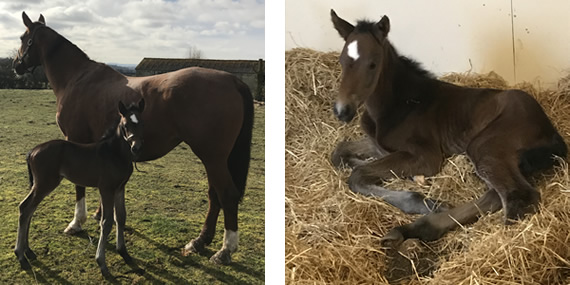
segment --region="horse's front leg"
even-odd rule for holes
[[[425,214],[446,209],[437,201],[426,198],[423,194],[411,191],[402,191],[386,189],[382,185],[385,180],[397,177],[409,177],[417,175],[433,176],[438,172],[442,163],[442,157],[435,154],[423,153],[421,158],[413,155],[407,152],[395,152],[377,160],[354,168],[349,178],[348,184],[350,189],[355,192],[368,196],[377,197],[409,214]]]
[[[331,161],[335,167],[339,168],[345,166],[352,168],[366,164],[373,160],[380,158],[388,154],[378,148],[377,144],[369,137],[365,137],[357,141],[343,141],[338,144],[331,155]]]
[[[113,223],[114,201],[114,196],[113,191],[116,187],[104,187],[100,189],[102,205],[102,218],[100,222],[101,231],[96,254],[96,260],[100,268],[102,275],[107,278],[112,277],[106,265],[105,256],[105,248],[107,241],[108,236],[112,228]]]
[[[70,222],[68,226],[64,231],[64,233],[72,235],[78,233],[82,231],[82,224],[86,222],[87,218],[87,212],[85,198],[85,187],[77,185],[75,186],[76,192],[76,203],[74,215],[74,219]]]
[[[131,257],[128,253],[126,247],[124,237],[124,232],[126,221],[126,217],[125,200],[124,195],[125,191],[124,184],[116,191],[114,200],[115,208],[114,206],[115,214],[115,220],[117,228],[116,233],[116,247],[117,251],[123,258],[127,264],[133,264],[133,261]]]

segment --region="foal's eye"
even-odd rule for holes
[[[376,68],[376,64],[374,63],[370,63],[369,65],[369,69],[372,70]]]

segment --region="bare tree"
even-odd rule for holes
[[[193,45],[189,47],[188,58],[196,59],[200,59],[204,57],[203,51],[199,49],[194,45]]]

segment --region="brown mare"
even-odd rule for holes
[[[38,145],[29,152],[27,160],[31,189],[30,194],[19,204],[20,213],[15,253],[23,269],[31,269],[28,259],[33,260],[37,257],[29,247],[28,236],[31,219],[40,202],[58,186],[64,177],[77,185],[99,188],[102,204],[102,218],[100,222],[101,230],[96,256],[96,260],[104,276],[110,276],[105,260],[105,248],[108,236],[111,230],[114,216],[117,228],[117,237],[116,244],[117,250],[127,263],[132,264],[132,259],[126,249],[124,238],[124,232],[126,217],[124,194],[126,185],[133,171],[132,161],[138,155],[142,145],[143,125],[140,119],[144,108],[144,99],[137,105],[125,106],[119,101],[120,120],[98,143],[80,144],[63,140],[54,140]]]
[[[209,209],[200,235],[185,246],[185,252],[200,252],[213,240],[219,212],[223,208],[225,230],[223,248],[210,258],[213,262],[226,264],[231,261],[231,253],[237,250],[238,240],[238,204],[244,194],[249,166],[253,118],[253,100],[248,86],[230,73],[200,68],[189,68],[169,73],[146,77],[126,77],[108,66],[91,60],[80,49],[46,25],[42,15],[37,22],[32,22],[24,12],[23,21],[27,29],[21,38],[22,42],[18,57],[14,62],[14,69],[19,75],[36,66],[42,65],[57,99],[57,123],[68,140],[80,143],[96,142],[108,127],[117,119],[116,108],[118,102],[138,102],[142,95],[147,105],[142,119],[145,123],[144,144],[136,161],[147,161],[162,157],[180,143],[185,142],[201,160],[206,169],[209,186]],[[66,230],[68,234],[81,231],[81,225],[86,219],[85,198],[85,187],[76,184],[76,206],[75,217]]]
[[[505,221],[522,218],[526,214],[537,210],[540,195],[525,178],[533,172],[551,167],[555,161],[553,156],[566,157],[567,146],[538,103],[528,94],[522,91],[466,88],[439,81],[413,61],[398,54],[387,38],[390,28],[389,19],[385,16],[378,22],[359,21],[355,26],[340,18],[331,10],[332,23],[345,42],[340,58],[342,74],[337,100],[334,106],[334,114],[343,122],[350,122],[360,105],[364,103],[364,111],[361,118],[361,126],[367,137],[357,142],[341,142],[332,154],[332,162],[338,167],[344,163],[353,169],[348,182],[351,190],[355,192],[378,197],[408,213],[422,213],[427,214],[412,223],[397,227],[386,234],[383,239],[385,245],[398,246],[404,239],[417,238],[427,241],[436,239],[459,225],[476,221],[480,215],[504,209]],[[394,191],[382,187],[382,181],[395,177],[432,176],[439,172],[446,157],[465,152],[474,164],[479,177],[485,181],[490,189],[480,198],[452,209],[434,209],[439,203],[426,199],[422,194],[406,191]],[[371,163],[365,158],[374,158]]]

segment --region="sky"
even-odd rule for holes
[[[265,58],[264,48],[265,18],[265,0],[98,0],[0,0],[0,57],[10,57],[20,45],[19,37],[26,30],[21,17],[24,10],[32,21],[37,21],[41,13],[44,17],[47,25],[82,49],[92,59],[103,63],[137,64],[145,57],[174,58],[187,58],[192,46],[202,52],[202,58],[219,59],[256,59]]]

